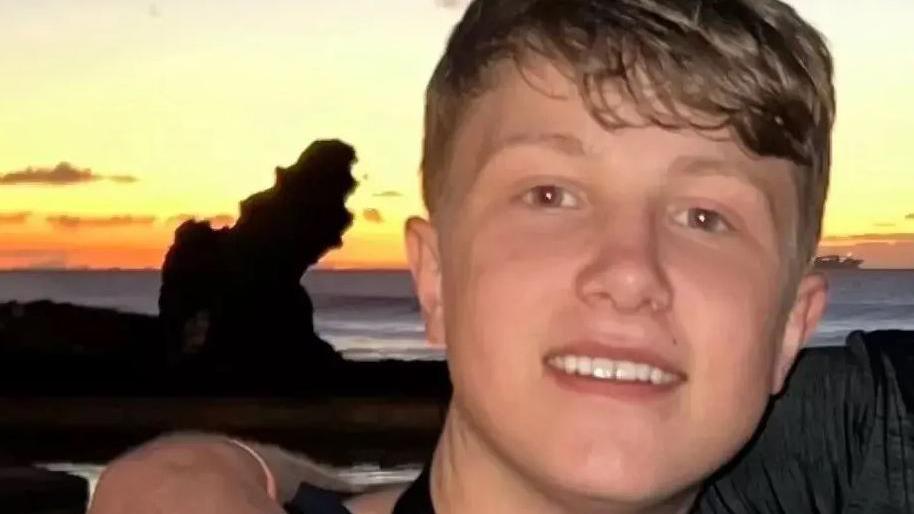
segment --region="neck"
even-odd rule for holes
[[[432,460],[430,482],[431,495],[436,514],[496,513],[553,514],[684,514],[689,511],[695,497],[693,492],[651,505],[630,505],[604,498],[588,497],[561,490],[560,486],[546,483],[527,476],[481,437],[452,401],[441,437]]]

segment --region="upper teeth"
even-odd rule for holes
[[[567,374],[586,376],[604,380],[649,382],[658,385],[671,383],[678,378],[674,375],[651,365],[623,360],[616,360],[579,355],[559,355],[549,359],[548,364],[552,367]]]

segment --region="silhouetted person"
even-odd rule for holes
[[[313,142],[289,168],[276,167],[275,186],[250,196],[240,203],[240,217],[233,228],[214,231],[207,222],[189,221],[177,228],[175,242],[166,256],[159,304],[160,315],[182,353],[198,348],[207,361],[230,365],[255,361],[269,362],[273,369],[285,364],[317,373],[330,370],[341,360],[331,346],[316,336],[313,326],[313,304],[300,282],[303,273],[329,250],[342,245],[342,235],[352,222],[353,216],[345,207],[345,201],[357,185],[350,171],[357,158],[352,147],[335,139]]]

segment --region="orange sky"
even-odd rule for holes
[[[216,224],[230,223],[242,198],[271,184],[274,166],[290,164],[313,139],[336,136],[356,146],[360,158],[355,173],[362,184],[348,204],[358,219],[346,236],[344,248],[328,256],[325,265],[343,267],[402,267],[402,223],[408,215],[422,212],[417,181],[423,89],[450,27],[460,15],[460,2],[433,0],[274,1],[159,0],[148,5],[112,0],[44,0],[40,2],[9,2],[0,9],[5,28],[0,34],[0,47],[17,51],[0,53],[0,69],[16,71],[0,81],[0,267],[159,267],[177,221],[189,216],[214,218]],[[826,34],[835,53],[839,99],[831,196],[826,212],[824,251],[852,252],[874,267],[914,267],[914,144],[914,105],[908,95],[914,88],[914,3],[904,0],[875,0],[860,10],[858,0],[793,0],[793,4]]]

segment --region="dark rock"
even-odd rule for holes
[[[178,357],[196,353],[207,362],[230,365],[239,362],[282,367],[287,364],[307,368],[310,376],[331,375],[341,361],[331,346],[314,334],[312,301],[300,282],[303,273],[329,250],[342,245],[342,235],[352,222],[353,216],[345,207],[345,201],[357,185],[350,172],[356,158],[353,147],[336,140],[316,141],[304,151],[296,163],[287,168],[276,167],[274,186],[250,196],[240,203],[240,217],[232,228],[213,230],[208,222],[190,220],[177,229],[174,243],[165,258],[159,303],[160,313],[170,344],[169,354]]]
[[[5,468],[0,466],[0,510],[5,513],[26,514],[84,514],[88,501],[88,482],[82,478],[64,473],[28,467]]]
[[[158,322],[155,317],[139,314],[118,312],[110,309],[79,306],[42,300],[28,303],[10,302],[0,304],[0,354],[7,356],[22,355],[35,355],[42,358],[114,355],[134,355],[145,360],[151,357],[148,353],[160,344],[161,338]]]
[[[290,445],[334,462],[404,462],[423,460],[434,444],[451,389],[445,362],[345,362],[314,332],[312,300],[300,284],[302,274],[330,249],[339,246],[352,218],[344,203],[356,184],[350,172],[356,156],[352,148],[338,141],[321,141],[310,146],[292,167],[276,169],[276,185],[241,202],[239,221],[231,228],[215,230],[206,222],[190,221],[180,225],[164,263],[159,317],[41,301],[0,304],[0,428],[0,452],[17,463],[42,461],[105,460],[157,434],[179,430],[223,432]]]

